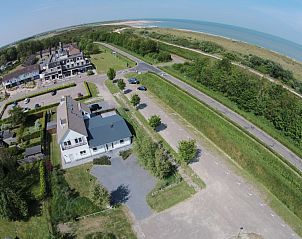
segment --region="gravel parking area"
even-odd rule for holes
[[[111,158],[111,166],[94,166],[91,171],[92,175],[96,177],[98,181],[108,189],[111,194],[113,204],[125,203],[133,214],[136,220],[141,220],[148,217],[152,215],[152,212],[146,201],[146,195],[154,188],[156,181],[154,177],[150,176],[146,170],[139,166],[137,160],[135,156],[131,156],[127,159],[123,160],[119,157],[115,156]]]

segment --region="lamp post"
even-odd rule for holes
[[[238,232],[237,238],[240,238],[241,232],[242,232],[244,228],[242,227],[240,227],[239,234]]]

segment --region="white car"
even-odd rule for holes
[[[31,99],[27,98],[25,100],[24,98],[24,103],[27,104],[31,101],[29,100]]]

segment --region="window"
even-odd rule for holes
[[[69,139],[67,142],[68,145],[71,145],[71,141]]]
[[[93,147],[93,150],[94,152],[97,151],[97,147]]]
[[[86,154],[86,150],[82,150],[84,151],[80,151],[80,155],[85,155]]]
[[[82,141],[82,138],[78,138],[79,143],[83,142]]]
[[[78,139],[75,139],[75,143],[77,144],[78,143]]]
[[[124,141],[123,139],[121,140],[120,141],[121,144],[125,142]]]
[[[64,142],[64,146],[67,146],[67,142]]]

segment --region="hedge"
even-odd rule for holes
[[[87,99],[92,97],[92,94],[89,86],[87,82],[88,81],[84,81],[84,85],[87,93],[87,95],[76,98],[75,100],[79,101],[82,100]]]
[[[111,165],[111,161],[110,161],[108,156],[101,156],[103,157],[93,159],[93,164],[98,165]]]
[[[43,150],[45,150],[46,144],[46,134],[47,118],[47,114],[45,110],[43,113],[43,115],[41,121],[41,129],[40,133],[41,131],[40,137],[41,135],[41,146]]]
[[[40,137],[41,133],[41,130],[36,130],[38,131],[34,131],[34,132],[23,135],[21,138],[23,141],[26,141],[31,139]]]

